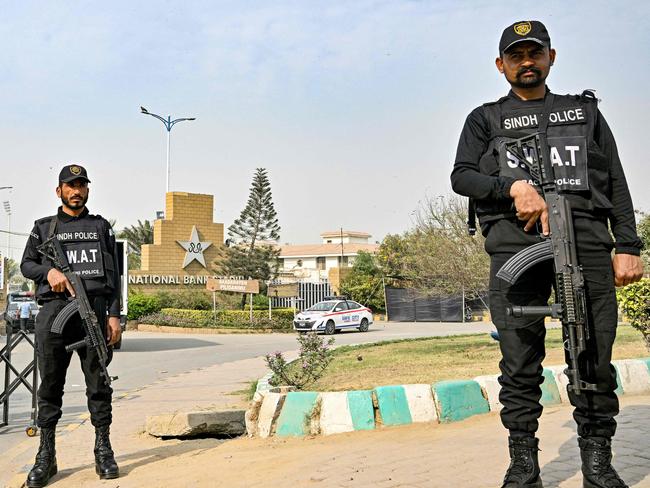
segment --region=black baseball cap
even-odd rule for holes
[[[86,169],[79,165],[73,164],[71,165],[63,166],[59,174],[59,182],[69,183],[70,182],[77,179],[82,179],[88,182],[90,182],[87,175]]]
[[[544,24],[538,21],[533,20],[529,21],[522,21],[516,22],[505,29],[502,34],[499,44],[499,54],[501,55],[516,43],[527,41],[531,41],[550,49],[551,45],[550,37]]]

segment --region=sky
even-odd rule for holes
[[[578,93],[587,88],[595,89],[603,112],[616,138],[636,209],[650,211],[649,175],[645,145],[650,108],[648,48],[650,44],[650,2],[637,1],[373,1],[133,1],[15,2],[0,0],[2,49],[0,53],[0,141],[0,186],[13,186],[12,191],[0,190],[0,200],[11,202],[11,231],[28,233],[36,219],[53,213],[59,203],[54,192],[60,167],[71,162],[85,165],[92,181],[89,210],[117,221],[117,230],[154,216],[164,206],[166,133],[161,122],[139,113],[140,105],[163,116],[196,117],[195,121],[178,123],[171,132],[171,190],[214,194],[214,220],[229,226],[245,206],[254,169],[261,166],[268,171],[281,228],[281,243],[316,243],[321,232],[342,228],[369,232],[372,242],[413,227],[413,213],[424,198],[451,194],[449,177],[463,120],[474,107],[505,95],[509,87],[494,66],[500,34],[506,26],[518,20],[537,19],[546,23],[558,56],[547,83],[555,93]],[[20,259],[25,238],[12,236],[10,254]],[[0,230],[8,230],[10,221],[0,206]],[[0,234],[0,251],[7,252],[7,234]]]

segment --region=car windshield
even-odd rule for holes
[[[307,309],[307,311],[330,311],[334,306],[337,302],[335,301],[323,301],[325,302],[320,302]]]

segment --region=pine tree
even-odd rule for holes
[[[272,279],[277,275],[279,248],[267,243],[271,241],[278,241],[280,237],[280,227],[275,209],[273,204],[270,184],[265,168],[257,168],[253,177],[248,200],[246,206],[239,216],[228,229],[228,233],[231,243],[221,254],[221,259],[217,264],[218,271],[223,275],[238,276],[265,281]],[[242,299],[242,307],[245,302],[245,295]]]
[[[270,184],[265,168],[257,168],[254,175],[247,204],[239,216],[228,229],[228,234],[235,243],[244,245],[249,251],[254,249],[257,241],[278,241],[280,237],[280,227],[278,223],[277,215],[273,204]]]

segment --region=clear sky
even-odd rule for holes
[[[196,121],[179,124],[172,131],[172,190],[215,194],[215,220],[228,226],[244,207],[254,168],[267,167],[285,244],[317,242],[321,231],[343,228],[370,232],[374,241],[412,226],[411,214],[423,197],[450,194],[449,178],[460,129],[471,108],[504,95],[508,87],[493,65],[502,28],[517,20],[538,19],[546,23],[558,56],[547,83],[557,93],[574,93],[593,87],[602,100],[601,108],[616,137],[636,208],[650,212],[647,157],[650,65],[650,3],[642,1],[518,2],[498,1],[217,1],[1,2],[0,128],[0,186],[13,185],[11,193],[0,189],[0,201],[11,200],[13,231],[28,232],[34,220],[53,213],[58,203],[54,193],[59,167],[71,162],[85,164],[92,180],[90,210],[116,220],[118,229],[142,219],[152,219],[164,203],[166,134],[161,123],[139,113],[140,104],[161,115],[198,117]],[[25,240],[12,237],[13,256],[19,259]],[[9,227],[6,216],[0,207],[0,230]],[[0,248],[5,252],[6,236],[1,235]]]

